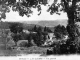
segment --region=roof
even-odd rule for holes
[[[16,44],[15,43],[14,40],[9,40],[7,44],[8,46],[12,46]]]
[[[55,37],[54,33],[49,33],[47,34],[51,37]]]

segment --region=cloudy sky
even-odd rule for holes
[[[45,20],[48,21],[49,20],[53,20],[51,21],[56,20],[67,20],[68,19],[66,13],[62,12],[61,11],[61,15],[57,15],[57,14],[50,15],[50,13],[46,11],[48,8],[47,6],[43,6],[42,4],[41,9],[42,7],[42,11],[41,15],[38,16],[37,14],[40,12],[37,12],[37,9],[33,9],[33,13],[34,12],[31,16],[32,17],[22,16],[24,17],[19,16],[18,12],[13,12],[12,10],[8,13],[6,13],[6,19],[5,20],[3,19],[1,20],[6,21],[38,21],[43,20],[41,21]],[[49,0],[49,6],[51,4],[52,0]]]

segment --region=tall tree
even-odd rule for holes
[[[52,32],[50,28],[45,26],[44,28],[44,32]]]
[[[37,32],[37,28],[36,25],[35,25],[32,30],[35,32]]]
[[[47,31],[47,27],[45,25],[44,30],[45,31]]]

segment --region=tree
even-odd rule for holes
[[[22,24],[18,23],[11,23],[9,27],[11,32],[16,33],[16,34],[22,32],[23,30]]]
[[[20,39],[21,41],[21,35],[19,34],[15,34],[13,35],[12,36],[12,37],[16,44]]]
[[[54,27],[54,35],[55,35],[57,39],[62,39],[66,34],[67,36],[67,32],[65,27],[60,25],[58,25]]]
[[[49,27],[44,26],[46,27],[44,27],[44,32],[52,32]]]
[[[32,30],[35,32],[37,32],[37,26],[35,25]]]
[[[47,31],[47,27],[45,25],[44,30],[45,31]]]
[[[17,46],[17,41],[22,40],[20,39],[24,39],[23,38],[21,34],[22,31],[23,33],[23,28],[21,23],[9,23],[9,27],[11,32],[13,33],[12,37],[16,44]]]
[[[68,44],[67,46],[72,46],[70,45],[74,46],[74,43],[76,46],[76,43],[73,42],[78,38],[75,36],[79,36],[77,32],[78,30],[76,29],[78,29],[75,24],[75,23],[80,21],[79,14],[80,16],[79,12],[80,14],[80,5],[79,7],[80,3],[80,0],[61,0],[60,1],[60,3],[58,3],[56,2],[60,0],[53,0],[55,1],[54,2],[50,7],[48,10],[52,16],[53,13],[56,13],[60,15],[61,14],[57,12],[62,11],[63,11],[67,13],[68,21],[67,28],[66,26],[68,34],[69,35]],[[73,50],[75,50],[70,47],[69,48],[71,50],[72,49]],[[63,7],[60,9],[58,8]],[[74,52],[75,51],[73,51],[73,52]],[[71,53],[72,53],[72,52],[71,51]]]
[[[0,20],[3,19],[7,18],[6,17],[6,12],[10,12],[10,10],[11,8],[14,12],[15,11],[19,12],[19,15],[22,16],[27,15],[25,16],[30,17],[30,13],[31,15],[33,13],[32,8],[37,8],[38,12],[41,12],[41,5],[40,4],[46,5],[47,4],[47,0],[0,0],[0,12],[3,12],[1,13],[0,14]],[[39,15],[40,15],[40,14],[39,13]]]
[[[39,26],[38,28],[38,32],[42,32],[42,27]]]

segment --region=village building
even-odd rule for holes
[[[30,34],[30,31],[29,31],[25,29],[22,31],[28,34]]]
[[[56,39],[54,33],[48,33],[48,35],[46,35],[47,38],[44,44],[42,45],[46,46],[50,45],[56,42],[56,43],[61,41],[62,42],[66,42],[68,38],[68,35],[66,35],[62,38],[64,39]]]

